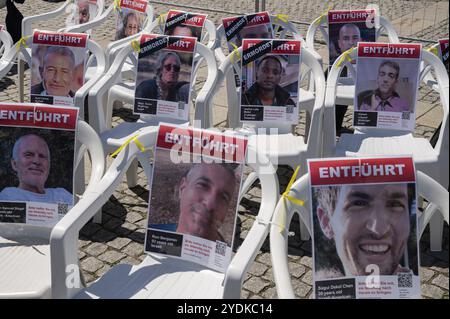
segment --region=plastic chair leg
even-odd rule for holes
[[[24,77],[25,65],[25,61],[23,60],[19,57],[18,60],[18,80],[19,98],[19,102],[24,102]]]
[[[443,233],[444,219],[442,215],[435,205],[431,204],[426,208],[428,210],[432,210],[431,215],[432,213],[432,216],[429,223],[430,225],[430,250],[433,251],[441,251],[442,249],[442,241]]]
[[[133,187],[137,186],[138,183],[137,182],[138,177],[137,176],[138,162],[135,158],[130,165],[126,173],[128,187]]]
[[[253,183],[257,180],[257,175],[255,172],[251,172],[248,176],[244,182],[239,195],[239,198],[238,202],[240,202],[242,198],[245,194],[250,188]]]

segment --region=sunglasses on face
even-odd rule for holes
[[[164,67],[166,71],[170,71],[172,68],[175,72],[179,72],[180,70],[180,66],[175,64],[167,64],[165,65],[164,66]]]

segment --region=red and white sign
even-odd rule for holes
[[[78,116],[79,109],[72,107],[57,107],[26,104],[0,104],[0,126],[34,127],[41,128],[46,128],[70,130],[75,130]]]
[[[396,158],[373,158],[355,159],[349,158],[325,160],[312,160],[308,161],[311,182],[311,186],[330,185],[381,183],[414,182],[415,178],[414,164],[411,157],[398,157]]]
[[[376,14],[376,9],[370,9],[368,10],[335,10],[337,11],[332,10],[328,12],[328,23],[346,23],[363,22],[368,20],[371,21]]]
[[[245,161],[245,157],[247,144],[247,139],[234,136],[225,135],[217,132],[187,128],[181,128],[177,126],[173,126],[161,124],[159,128],[157,144],[158,148],[168,149],[206,156],[239,163],[243,163]]]
[[[56,45],[74,47],[86,47],[86,45],[89,35],[80,33],[63,33],[55,32],[39,31],[35,31],[33,35],[33,44]]]
[[[207,17],[207,15],[195,13],[189,13],[181,11],[175,10],[169,10],[167,17],[166,28],[170,28],[171,24],[181,24],[199,27],[203,27]],[[168,20],[173,19],[171,18],[179,16],[179,19],[175,19],[171,21]]]
[[[165,36],[158,35],[152,34],[153,35],[143,34],[140,41],[142,50],[142,44],[150,40],[158,38],[161,40],[154,42],[154,46],[157,47],[162,46],[166,49],[173,51],[185,52],[189,52],[191,53],[195,51],[196,43],[196,38],[187,37]],[[153,48],[148,48],[151,49]]]
[[[134,10],[142,13],[146,12],[147,6],[147,2],[142,0],[121,0],[120,3],[120,7],[122,8],[126,8]]]
[[[358,57],[367,57],[390,58],[402,58],[415,59],[420,58],[421,54],[422,44],[401,44],[383,43],[379,43],[359,42],[358,45]]]

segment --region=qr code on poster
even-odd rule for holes
[[[288,114],[292,114],[294,109],[294,107],[292,106],[287,106],[286,109],[286,113]]]
[[[68,209],[69,205],[65,203],[58,203],[58,215],[65,215],[68,211]]]
[[[412,274],[408,273],[399,273],[398,276],[398,287],[401,288],[411,288],[413,287],[412,278]]]
[[[216,244],[215,253],[222,256],[225,256],[227,244],[219,241],[216,241]]]
[[[411,112],[402,112],[402,120],[410,120],[410,116]]]

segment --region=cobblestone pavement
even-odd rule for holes
[[[145,257],[143,246],[147,214],[148,187],[143,174],[140,170],[138,186],[129,189],[124,181],[103,208],[103,224],[88,223],[80,232],[79,247],[79,258],[85,280],[88,285],[117,263],[139,264]],[[444,229],[444,246],[442,252],[431,252],[429,248],[429,234],[427,229],[420,243],[422,294],[423,298],[448,298],[449,233],[447,224]],[[300,241],[298,222],[295,217],[290,229],[294,235],[289,240],[289,264],[295,293],[300,298],[310,298],[312,293],[312,274],[311,241]],[[267,239],[243,282],[242,298],[277,298],[270,257],[269,239]],[[419,91],[418,118],[414,135],[430,138],[443,115],[440,107],[439,95],[427,88],[422,86]],[[261,199],[261,191],[258,185],[254,185],[245,196],[239,206],[239,210],[234,249],[236,251],[246,236],[255,219]],[[11,73],[0,81],[0,102],[18,101],[16,82],[18,76]],[[46,12],[58,7],[62,3],[51,3],[38,0],[28,0],[22,5],[16,5],[25,16],[42,12]],[[305,13],[302,20],[310,21],[323,12],[324,1],[294,1],[288,3],[302,3]],[[110,18],[104,25],[96,29],[92,38],[104,46],[113,37],[114,19]],[[446,20],[424,30],[417,30],[418,34],[426,34],[432,38],[448,34],[448,15]],[[224,4],[228,11],[249,11],[252,7],[250,1],[229,1]],[[124,108],[114,112],[114,125],[122,121],[134,121],[138,118],[128,109]],[[284,190],[292,173],[291,168],[279,167],[278,172],[280,190]],[[64,17],[36,24],[36,28],[55,30],[63,26]],[[215,112],[223,114],[226,104],[220,98],[215,100]],[[208,12],[211,19],[217,23],[224,14]],[[351,128],[351,106],[345,118],[345,126]],[[298,135],[304,135],[304,120],[295,128]],[[156,5],[155,9],[157,14],[168,10],[168,6]],[[392,1],[392,6],[400,6],[407,1]],[[224,126],[224,120],[215,120],[216,126]],[[5,9],[0,12],[0,22],[4,21]],[[28,72],[27,72],[25,93],[29,88]],[[323,46],[317,43],[317,50],[323,51]],[[200,6],[207,1],[199,1],[194,2]],[[190,2],[179,0],[180,4]],[[200,84],[203,79],[199,77]]]

